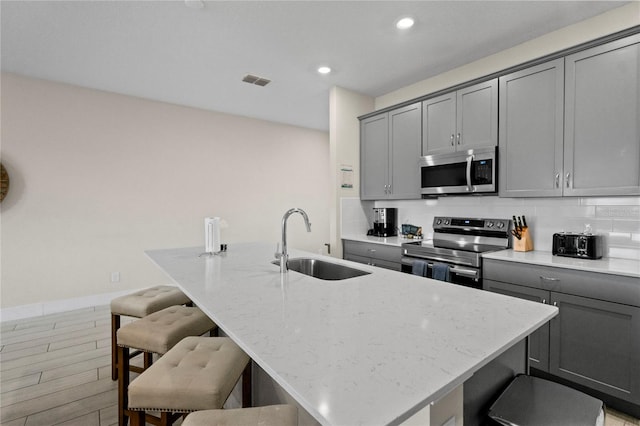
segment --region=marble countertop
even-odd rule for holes
[[[483,259],[489,259],[500,260],[555,267],[600,273],[620,275],[640,278],[640,260],[623,259],[613,258],[604,258],[594,260],[555,256],[550,252],[541,251],[519,252],[512,250],[503,250],[486,254],[483,254]]]
[[[557,314],[557,308],[551,306],[315,254],[291,249],[291,257],[310,257],[323,259],[372,272],[368,275],[340,281],[324,281],[291,271],[283,275],[273,263],[273,244],[247,243],[229,245],[227,252],[216,256],[200,256],[202,247],[146,251],[147,256],[157,265],[263,369],[323,425],[359,425],[398,424],[463,383],[475,372]]]
[[[400,236],[388,237],[380,237],[364,235],[356,234],[348,234],[341,237],[344,240],[356,241],[363,242],[396,246],[400,247],[404,243],[422,241],[417,239],[411,239]]]

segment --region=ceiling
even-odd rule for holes
[[[546,33],[621,6],[628,2],[591,1],[205,1],[202,8],[187,7],[199,1],[0,1],[1,24],[1,70],[29,76],[182,105],[251,117],[326,131],[329,127],[329,89],[337,86],[375,97],[521,43]],[[399,31],[393,24],[405,15],[413,16],[417,24],[409,30]],[[273,80],[265,87],[241,82],[247,73]],[[316,72],[319,65],[328,65],[334,70],[328,76]]]

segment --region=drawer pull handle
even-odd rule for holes
[[[557,307],[558,306],[558,302],[553,302],[553,306]]]
[[[556,282],[561,280],[559,278],[555,278],[551,277],[540,276],[540,279],[546,281],[551,281]]]
[[[546,304],[546,299],[542,299],[542,303],[541,301],[542,304]]]

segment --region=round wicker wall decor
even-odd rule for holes
[[[4,199],[7,194],[9,190],[10,181],[9,176],[6,170],[2,164],[0,162],[0,203]]]

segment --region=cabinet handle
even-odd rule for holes
[[[460,145],[461,141],[461,135],[459,132],[457,135],[457,145]]]
[[[541,280],[557,282],[557,281],[561,281],[560,280],[559,278],[555,278],[551,277],[540,276],[540,278]]]
[[[560,175],[561,174],[557,173],[555,175],[555,187],[558,188],[560,187]]]
[[[377,251],[374,249],[369,249],[367,250],[371,253],[375,253]]]
[[[451,146],[454,146],[454,134],[451,134],[450,141]]]
[[[546,299],[542,299],[542,303],[541,301],[542,304],[546,304]]]
[[[558,306],[558,302],[555,302],[554,300],[553,305],[553,306],[557,307]]]
[[[566,175],[565,179],[566,181],[566,188],[570,188],[570,173],[569,171]]]

